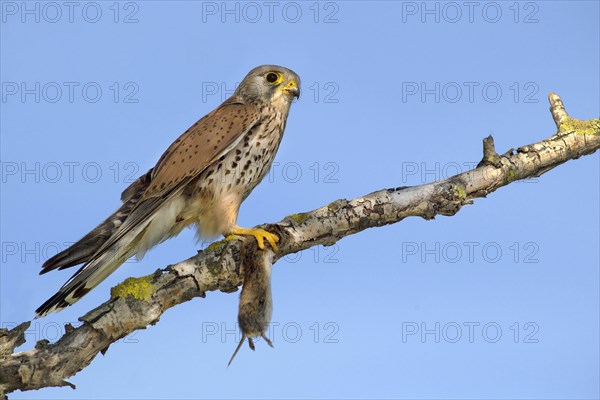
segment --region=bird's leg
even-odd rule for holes
[[[262,335],[261,333],[261,336],[272,349],[274,347],[272,343],[268,337],[263,333]]]
[[[237,235],[249,235],[254,236],[260,249],[264,249],[264,239],[266,239],[273,249],[274,251],[278,250],[276,243],[280,240],[278,236],[263,229],[257,228],[243,228],[236,225],[229,232],[230,234]]]

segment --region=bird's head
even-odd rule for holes
[[[264,101],[289,107],[294,98],[299,98],[300,94],[300,78],[296,73],[289,69],[284,67],[273,65],[262,65],[251,70],[236,89],[235,94],[243,100],[251,102],[258,101]]]

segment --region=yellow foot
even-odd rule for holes
[[[278,236],[263,229],[255,228],[244,228],[236,226],[228,233],[235,235],[249,235],[254,236],[260,249],[264,249],[264,239],[266,239],[273,249],[274,251],[278,250],[276,243],[280,240]]]

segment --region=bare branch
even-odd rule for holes
[[[297,252],[316,245],[332,245],[342,238],[369,228],[395,223],[411,215],[431,220],[437,215],[453,216],[465,205],[517,180],[538,176],[562,163],[597,151],[600,146],[600,120],[580,121],[568,117],[558,95],[550,94],[552,115],[560,131],[545,140],[510,151],[501,156],[497,154],[491,137],[484,139],[484,158],[477,168],[446,179],[414,187],[385,189],[351,200],[340,199],[313,211],[288,216],[280,222],[262,227],[279,235],[281,239],[278,252],[272,256],[274,261],[288,254]],[[44,387],[71,385],[64,380],[87,366],[99,352],[105,352],[112,343],[134,331],[157,323],[163,312],[176,305],[204,295],[208,291],[234,292],[243,280],[240,270],[244,257],[258,250],[254,239],[234,237],[213,244],[195,256],[145,277],[129,280],[128,287],[113,291],[115,297],[80,318],[83,324],[76,328],[70,327],[56,343],[38,342],[36,348],[0,359],[0,395],[17,390],[30,390]],[[22,333],[8,333],[9,339],[3,339],[8,334],[1,332],[0,337],[0,348],[11,349],[20,342]],[[144,283],[144,297],[137,296],[135,288],[136,282]]]

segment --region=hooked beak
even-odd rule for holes
[[[300,96],[300,90],[296,81],[295,80],[291,80],[281,89],[287,94],[294,97],[299,98]]]

